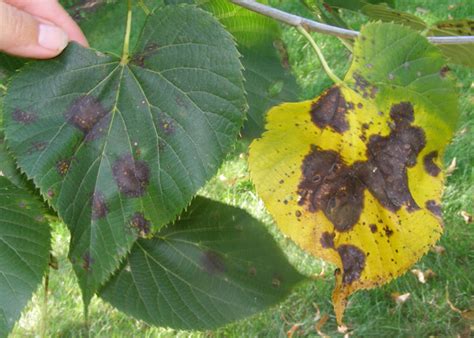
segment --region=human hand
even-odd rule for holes
[[[75,41],[87,47],[88,43],[80,28],[56,0],[0,0],[0,51],[13,55],[30,58],[45,59],[57,56],[67,45],[69,41]]]

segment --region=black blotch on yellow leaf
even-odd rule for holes
[[[109,113],[96,98],[90,95],[85,95],[75,99],[72,103],[65,115],[68,122],[80,130],[86,135],[93,130],[93,128]]]
[[[225,272],[226,270],[225,264],[223,259],[221,255],[220,254],[216,252],[211,250],[207,250],[202,253],[201,260],[201,265],[204,269],[205,271],[211,275],[220,274]]]
[[[97,220],[102,218],[106,216],[109,210],[108,209],[105,199],[104,195],[100,192],[95,192],[92,197],[92,215],[91,215],[93,220]]]
[[[137,234],[141,237],[146,237],[150,232],[150,222],[144,217],[143,213],[137,212],[132,216],[132,217],[130,221],[130,226],[134,229],[136,230]]]
[[[376,233],[378,229],[376,224],[369,224],[370,231],[373,233]]]
[[[388,136],[372,135],[367,145],[367,161],[356,162],[351,166],[346,165],[338,153],[331,150],[323,150],[313,145],[310,152],[304,159],[301,167],[303,178],[298,187],[299,205],[305,205],[310,213],[321,210],[334,226],[337,231],[349,231],[358,221],[363,209],[364,190],[367,188],[382,205],[391,211],[396,211],[405,205],[408,211],[420,209],[411,194],[408,184],[407,168],[415,166],[418,155],[425,145],[425,135],[422,129],[411,125],[414,118],[413,106],[408,102],[402,102],[392,106],[390,114],[393,121],[393,128]]]
[[[323,232],[321,238],[320,237],[320,242],[323,248],[334,248],[334,243],[335,233]]]
[[[146,46],[143,51],[139,52],[132,56],[130,63],[134,64],[138,66],[143,67],[145,66],[145,60],[150,57],[154,55],[158,50],[159,49],[159,45],[157,43],[151,42],[146,45]]]
[[[369,98],[374,99],[378,91],[378,88],[370,84],[364,77],[357,73],[353,73],[353,79],[355,80],[354,87],[353,87],[356,92],[360,94],[363,98]]]
[[[350,128],[345,118],[347,107],[345,99],[339,87],[333,86],[323,94],[319,98],[312,106],[310,112],[312,120],[320,129],[324,128],[328,126],[337,132],[342,133]]]
[[[32,112],[28,112],[23,110],[17,109],[15,109],[12,114],[12,117],[14,121],[27,125],[27,124],[31,124],[37,121],[38,117],[36,113]]]
[[[147,164],[143,161],[135,160],[129,153],[116,160],[112,168],[114,178],[121,193],[122,193],[128,197],[138,197],[143,195],[149,182],[149,169]]]
[[[299,205],[307,205],[309,212],[315,212],[321,209],[326,216],[334,225],[337,231],[349,231],[357,222],[363,209],[363,194],[364,186],[354,174],[350,167],[344,164],[338,153],[334,151],[322,150],[313,145],[310,154],[304,159],[302,167],[303,175],[303,179],[298,187],[298,193],[300,196]]]
[[[441,169],[434,162],[434,160],[438,157],[438,153],[437,151],[433,151],[426,155],[425,156],[423,160],[424,166],[424,167],[427,173],[434,177],[438,176],[438,175],[441,171]]]
[[[387,237],[391,237],[393,234],[394,233],[392,229],[391,229],[387,226],[386,225],[383,229],[385,234]]]
[[[425,206],[427,209],[435,215],[439,217],[442,217],[442,211],[441,207],[436,201],[432,200],[428,200],[427,202],[426,200]]]
[[[349,244],[343,244],[338,247],[337,250],[341,258],[342,263],[343,267],[343,284],[350,284],[354,281],[360,278],[361,273],[365,266],[365,261],[366,257],[363,251],[353,245]]]
[[[367,161],[355,163],[354,165],[357,176],[368,188],[372,194],[383,206],[392,211],[396,211],[405,205],[408,211],[418,210],[419,207],[412,197],[408,184],[407,172],[407,168],[415,166],[418,155],[425,145],[425,135],[423,129],[416,127],[410,125],[413,120],[413,108],[411,104],[407,102],[403,102],[392,106],[390,115],[394,123],[393,128],[388,136],[372,135],[369,140],[367,147]]]

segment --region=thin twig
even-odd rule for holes
[[[343,81],[337,77],[332,71],[324,57],[324,56],[316,42],[314,40],[304,27],[298,25],[297,29],[309,42],[315,51],[319,59],[322,66],[326,73],[329,77],[335,84],[339,84]]]
[[[250,10],[275,19],[295,27],[302,26],[307,30],[321,33],[336,36],[342,38],[356,38],[361,32],[341,28],[321,23],[276,9],[272,7],[261,4],[253,0],[231,0],[232,3]],[[474,36],[431,36],[426,38],[433,44],[470,44],[474,43]]]

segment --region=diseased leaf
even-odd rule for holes
[[[17,187],[6,178],[0,176],[0,301],[0,337],[6,337],[20,316],[22,310],[29,300],[41,281],[48,264],[50,247],[50,232],[49,227],[43,216],[42,203],[26,191]]]
[[[474,24],[474,20],[448,20],[438,22],[430,26],[423,20],[417,16],[406,12],[393,9],[385,4],[362,4],[356,6],[350,1],[345,4],[338,4],[344,8],[361,12],[374,21],[380,20],[386,22],[391,22],[403,25],[421,31],[427,31],[427,36],[468,36],[473,34]],[[438,47],[448,59],[451,62],[467,66],[474,67],[474,44],[440,44]]]
[[[334,86],[313,100],[296,103],[288,103],[272,108],[268,114],[267,132],[251,145],[249,162],[251,175],[258,193],[281,229],[307,251],[337,265],[338,270],[333,298],[337,318],[340,324],[347,297],[356,290],[380,285],[403,273],[437,241],[442,231],[440,203],[444,177],[441,167],[445,146],[452,136],[458,118],[457,97],[452,79],[444,71],[444,60],[437,49],[412,29],[392,24],[373,23],[364,27],[355,45],[353,62],[343,83]]]
[[[427,24],[423,20],[417,16],[406,12],[393,9],[384,4],[368,4],[360,8],[361,13],[366,15],[373,20],[380,20],[386,22],[392,22],[410,27],[410,28],[418,30],[423,30],[427,28]]]
[[[101,297],[122,311],[153,325],[166,326],[182,329],[211,329],[253,314],[282,300],[296,283],[302,281],[303,277],[290,265],[273,239],[265,229],[263,225],[243,210],[203,198],[198,196],[177,223],[164,229],[152,239],[141,239],[136,242],[129,256],[118,273],[106,284],[101,292]]]
[[[244,68],[245,88],[249,108],[247,112],[247,120],[244,125],[243,132],[244,137],[253,138],[260,136],[264,129],[264,114],[271,107],[281,102],[297,100],[299,89],[295,79],[290,72],[285,47],[280,39],[281,31],[276,21],[243,8],[232,4],[226,0],[213,0],[211,1],[202,1],[202,8],[213,13],[235,38],[241,55]],[[283,55],[278,54],[279,49]]]
[[[137,237],[158,229],[174,219],[190,201],[193,195],[216,171],[226,153],[235,140],[243,121],[243,108],[245,104],[240,62],[232,38],[212,16],[192,6],[169,6],[149,17],[128,63],[121,62],[119,58],[73,45],[69,46],[61,56],[51,61],[40,61],[28,65],[11,82],[5,102],[5,116],[7,141],[20,166],[35,183],[70,228],[72,235],[69,255],[80,283],[86,305],[100,285],[105,282],[127,254]]]
[[[470,36],[474,35],[474,20],[448,20],[435,23],[432,27],[429,28],[428,35],[431,36]],[[460,64],[474,68],[474,44],[446,44],[438,46],[444,54],[451,62]]]
[[[388,6],[393,7],[394,7],[394,0],[322,0],[325,4],[335,8],[341,8],[348,9],[353,11],[357,11],[361,9],[363,7],[368,4],[381,4],[388,7]]]

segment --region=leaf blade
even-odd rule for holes
[[[209,14],[190,6],[169,7],[148,18],[128,65],[121,64],[118,58],[72,45],[55,61],[33,63],[13,79],[6,102],[7,140],[20,166],[35,183],[68,225],[72,233],[70,256],[79,279],[86,305],[101,284],[106,281],[141,233],[136,228],[137,224],[147,224],[147,232],[156,230],[176,217],[189,202],[198,189],[213,175],[236,137],[243,120],[244,98],[240,64],[235,46],[231,38]]]
[[[0,262],[0,336],[6,336],[13,327],[15,322],[20,316],[22,310],[40,283],[49,261],[50,241],[50,234],[49,227],[43,216],[42,204],[28,192],[16,186],[4,177],[0,177],[0,250]]]
[[[199,197],[192,204],[189,209],[178,222],[162,231],[155,239],[138,241],[121,270],[101,291],[101,297],[123,311],[154,325],[167,326],[186,329],[207,329],[216,327],[252,314],[278,301],[287,294],[294,285],[302,280],[301,276],[291,267],[262,225],[242,210]],[[124,297],[124,290],[128,291]]]

